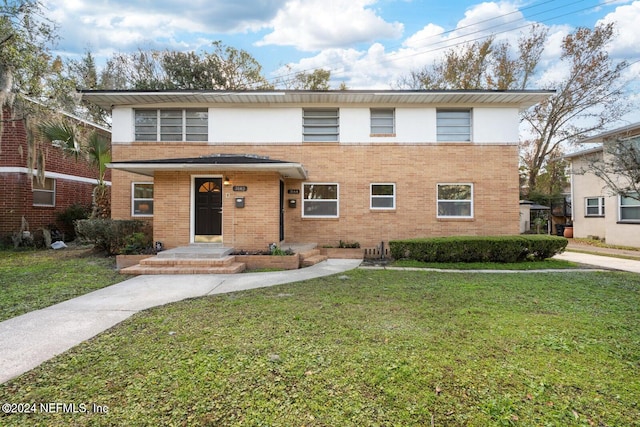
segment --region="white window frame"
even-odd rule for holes
[[[395,108],[370,108],[370,136],[376,137],[377,136],[395,136],[396,132],[395,121]],[[390,127],[390,132],[385,132],[381,130],[386,130]]]
[[[302,108],[302,130],[303,142],[339,142],[340,138],[340,112],[339,108]],[[336,114],[332,115],[321,114],[330,112]],[[313,113],[321,113],[316,115]]]
[[[396,183],[370,183],[370,210],[396,210]],[[374,195],[373,192],[374,186],[392,186],[393,190],[393,195]],[[374,199],[392,199],[392,207],[374,207]]]
[[[605,217],[605,198],[601,196],[594,197],[585,197],[585,206],[584,217]],[[597,213],[589,213],[589,208],[597,208]],[[597,200],[597,205],[589,205],[589,201]]]
[[[302,206],[301,213],[303,218],[339,218],[340,196],[340,191],[339,184],[334,182],[307,182],[302,184]],[[336,187],[336,199],[305,199],[305,186],[317,185],[334,186]],[[336,215],[311,215],[305,214],[306,206],[307,202],[336,203]]]
[[[204,108],[188,108],[184,109],[176,108],[166,108],[162,109],[134,109],[134,140],[140,142],[204,142],[208,141],[208,126],[209,120],[208,109]],[[163,139],[163,135],[173,135],[166,132],[163,133],[163,129],[167,127],[166,123],[163,127],[163,120],[162,113],[169,111],[181,111],[180,123],[181,131],[181,139],[171,138],[167,139]],[[149,132],[142,133],[138,131],[136,120],[138,112],[155,112],[155,136]],[[206,113],[206,123],[197,125],[188,122],[195,117],[189,117],[189,113]],[[152,139],[138,138],[138,134],[147,136]],[[202,128],[203,132],[196,132],[198,128]],[[164,117],[165,121],[170,118]]]
[[[56,207],[56,188],[57,184],[56,179],[52,178],[45,177],[45,182],[52,182],[52,191],[45,188],[35,188],[36,185],[40,185],[36,178],[34,176],[32,183],[32,194],[33,206],[44,207]],[[35,192],[41,193],[50,194],[52,202],[51,204],[41,203],[35,203]]]
[[[131,217],[153,217],[154,207],[153,203],[155,198],[135,198],[135,189],[136,185],[150,185],[154,186],[154,194],[155,190],[154,182],[131,182]],[[144,214],[136,213],[135,210],[136,201],[141,202],[148,201],[152,202],[152,214]]]
[[[438,183],[436,186],[436,210],[437,218],[450,219],[474,219],[474,183]],[[439,190],[440,186],[470,186],[470,199],[459,200],[441,199],[439,197]],[[470,205],[470,215],[440,215],[439,212],[440,203],[454,203],[454,202],[458,203],[463,202],[468,202]]]
[[[436,138],[437,142],[472,142],[472,109],[436,109]],[[458,121],[466,119],[464,118],[468,118],[468,123],[460,124]],[[463,112],[467,117],[452,117],[452,115],[462,115]],[[443,117],[446,115],[450,117]]]
[[[618,222],[623,223],[640,223],[640,219],[623,219],[623,209],[629,208],[640,209],[640,201],[632,199],[633,204],[627,205],[623,205],[623,197],[620,195],[618,195]]]

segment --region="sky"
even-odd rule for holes
[[[629,80],[630,98],[640,104],[640,32],[640,0],[509,0],[503,1],[435,0],[192,0],[188,2],[167,0],[42,0],[46,16],[57,24],[60,38],[54,52],[62,57],[78,59],[90,50],[99,65],[115,53],[149,49],[210,52],[213,40],[249,52],[262,66],[265,77],[271,81],[298,71],[310,72],[318,68],[330,70],[334,89],[343,81],[349,89],[390,89],[409,72],[433,63],[447,48],[493,35],[497,40],[507,39],[513,43],[531,24],[538,23],[549,29],[549,37],[536,78],[536,88],[546,89],[565,73],[559,60],[562,38],[579,26],[592,28],[599,23],[615,21],[618,34],[608,53],[613,59],[632,62],[625,72],[625,78]]]

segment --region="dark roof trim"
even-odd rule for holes
[[[256,155],[214,154],[214,155],[191,158],[162,159],[114,162],[107,164],[109,168],[127,171],[153,177],[156,171],[202,171],[210,170],[218,172],[238,171],[269,172],[278,172],[284,177],[295,179],[307,179],[308,175],[302,164],[295,162],[289,162]]]

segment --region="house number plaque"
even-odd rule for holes
[[[288,194],[299,194],[300,192],[300,190],[298,189],[288,189]]]
[[[233,191],[238,192],[246,192],[247,190],[247,186],[233,186]]]

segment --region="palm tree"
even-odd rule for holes
[[[111,160],[110,144],[107,138],[95,131],[87,133],[82,131],[77,127],[65,121],[49,121],[41,124],[39,128],[44,138],[52,143],[61,147],[64,153],[74,157],[77,162],[82,155],[97,169],[97,185],[94,190],[92,218],[106,218],[110,217],[110,198],[109,189],[105,182],[106,166]]]

